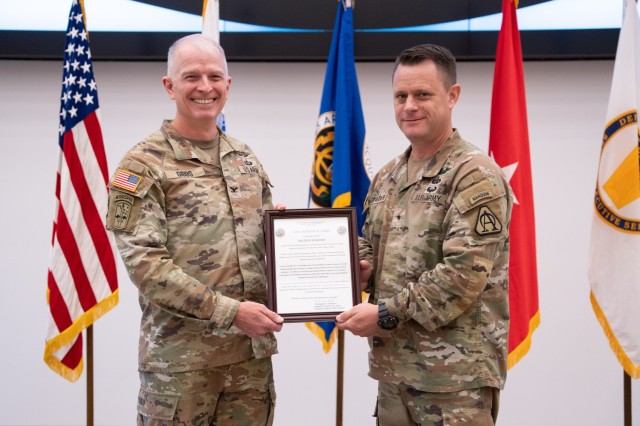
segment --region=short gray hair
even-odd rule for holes
[[[225,53],[220,44],[211,38],[202,34],[198,33],[185,36],[175,41],[169,48],[167,56],[167,75],[170,77],[176,77],[173,75],[174,71],[173,66],[176,53],[182,45],[192,45],[197,47],[204,51],[213,51],[217,49],[221,55],[222,59],[225,76],[228,76],[228,67]]]

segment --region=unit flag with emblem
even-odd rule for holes
[[[317,122],[313,164],[309,196],[311,206],[330,208],[355,207],[359,234],[364,223],[363,206],[370,183],[369,171],[370,165],[365,139],[365,125],[358,85],[354,57],[353,34],[353,8],[350,0],[339,1],[330,51],[328,59],[319,115]],[[329,351],[335,339],[335,322],[319,322],[317,323],[306,323],[307,327],[323,341],[323,348],[325,352]]]
[[[640,249],[640,183],[639,148],[640,140],[637,116],[640,93],[640,23],[636,3],[632,0],[626,0],[623,22],[619,37],[607,113],[602,140],[601,153],[594,202],[594,217],[592,225],[590,250],[588,262],[588,274],[591,286],[590,299],[596,316],[609,340],[610,345],[626,373],[632,378],[640,378],[640,271],[635,267]]]

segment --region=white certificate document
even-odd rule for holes
[[[308,214],[297,216],[293,214],[280,217],[273,217],[270,226],[271,255],[270,264],[272,298],[277,312],[286,318],[287,314],[317,315],[331,313],[337,314],[354,306],[354,271],[358,264],[354,256],[354,238],[349,215],[329,215],[320,214],[317,209],[309,209],[310,212],[318,212],[318,216]]]

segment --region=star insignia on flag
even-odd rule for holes
[[[517,162],[516,162],[509,165],[505,166],[504,167],[499,164],[498,164],[501,168],[505,176],[509,182],[510,183],[513,176],[514,175],[519,163]],[[513,200],[514,204],[519,205],[519,203],[515,194],[512,189],[513,196]],[[491,158],[497,163],[492,152],[491,154]]]

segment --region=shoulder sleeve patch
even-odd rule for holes
[[[120,191],[112,190],[109,195],[109,201],[106,224],[106,229],[113,231],[121,231],[127,233],[132,233],[137,225],[138,218],[141,208],[142,201],[129,194]]]
[[[488,206],[481,206],[478,212],[475,228],[476,233],[482,236],[487,235],[496,234],[501,232],[503,227],[497,216],[494,214]]]

